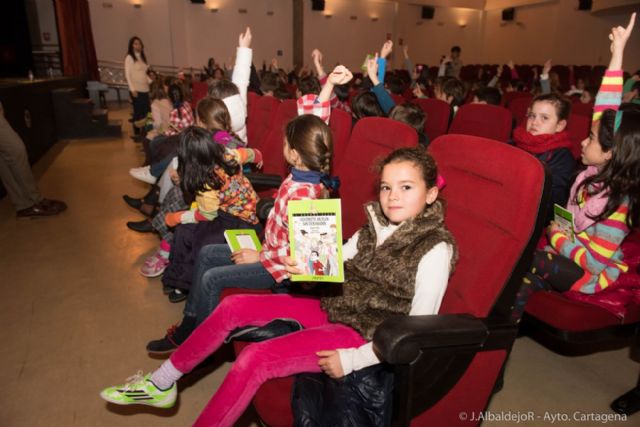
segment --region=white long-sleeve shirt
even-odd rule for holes
[[[237,50],[235,63],[232,76],[232,81],[238,88],[240,94],[224,98],[223,101],[228,108],[231,119],[231,123],[232,131],[242,140],[248,143],[247,138],[246,124],[247,110],[247,93],[250,77],[252,58],[252,49],[244,47],[238,47]]]
[[[149,92],[149,79],[146,73],[147,73],[148,66],[142,59],[139,53],[135,53],[137,61],[135,60],[129,55],[126,56],[124,63],[125,76],[130,91],[143,92]]]
[[[412,301],[409,315],[429,315],[438,313],[448,282],[450,270],[450,261],[453,254],[452,248],[444,242],[440,242],[424,255],[418,265],[415,284],[415,293]],[[338,350],[344,374],[347,375],[352,372],[381,362],[373,351],[372,342],[369,342],[359,347]],[[353,258],[357,253],[358,231],[343,247],[343,261]],[[379,246],[397,229],[398,225],[390,225],[382,228],[378,231],[378,239],[377,246]]]

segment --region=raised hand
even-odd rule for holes
[[[383,45],[380,51],[380,57],[382,58],[386,58],[392,51],[393,46],[393,42],[391,40],[387,40]]]
[[[551,69],[552,65],[552,60],[550,59],[548,59],[544,64],[542,72],[543,75],[548,75]]]
[[[513,70],[515,68],[515,64],[514,64],[513,60],[509,60],[507,64],[508,67]]]
[[[321,50],[320,52],[317,48],[312,51],[311,56],[314,63],[314,64],[318,64],[322,63],[323,56],[322,55]]]
[[[378,71],[378,56],[377,52],[373,58],[368,59],[367,64],[367,71],[368,75],[374,86],[380,83],[379,82],[377,75]]]
[[[239,46],[249,48],[251,44],[252,38],[250,27],[247,27],[244,33],[239,34]]]
[[[619,26],[612,28],[609,38],[611,41],[611,47],[612,57],[609,65],[609,69],[614,70],[622,69],[622,59],[625,46],[632,32],[634,25],[635,25],[636,13],[634,12],[631,16],[627,27]]]
[[[344,66],[338,64],[334,69],[328,76],[328,82],[334,85],[340,85],[348,83],[352,78],[353,76],[350,70]]]
[[[406,43],[403,47],[403,54],[405,58],[409,58],[409,52],[408,54],[409,48],[409,47]]]

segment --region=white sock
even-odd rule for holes
[[[183,373],[176,369],[172,363],[170,359],[167,359],[157,370],[153,372],[150,379],[155,385],[157,387],[162,390],[166,390],[172,387],[172,386],[177,380],[183,376]]]

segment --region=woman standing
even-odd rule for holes
[[[144,46],[140,38],[134,36],[129,40],[128,47],[128,52],[124,62],[125,75],[133,104],[133,122],[145,118],[150,111],[149,88],[149,79],[147,75],[148,66],[144,50]],[[140,131],[134,125],[134,132],[136,137]]]

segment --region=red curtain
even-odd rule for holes
[[[62,59],[63,71],[64,75],[84,75],[90,80],[99,80],[99,75],[90,19],[88,0],[55,0],[55,5]]]

